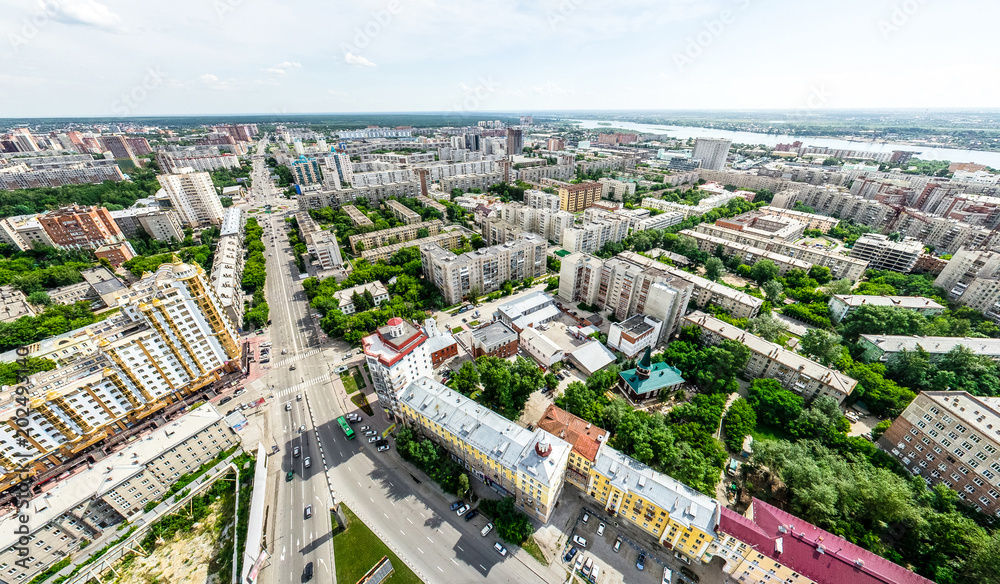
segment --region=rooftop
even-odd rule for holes
[[[863,334],[862,338],[886,352],[891,353],[899,352],[903,350],[914,351],[919,347],[930,354],[944,354],[959,346],[967,347],[978,355],[995,356],[1000,356],[1000,339],[986,338],[954,337],[917,336],[895,335],[877,335]]]
[[[516,319],[525,314],[539,309],[548,304],[554,304],[555,300],[551,295],[543,291],[534,291],[502,305],[498,307],[498,310],[506,315],[512,320]]]
[[[355,293],[359,295],[363,295],[365,291],[370,292],[374,298],[388,294],[386,287],[379,281],[363,284],[335,292],[333,296],[340,301],[341,306],[352,303],[352,297]]]
[[[536,426],[570,443],[574,452],[591,462],[595,461],[598,452],[602,443],[607,439],[609,432],[550,403],[538,422]]]
[[[758,552],[778,561],[785,566],[815,581],[860,584],[932,584],[932,582],[894,563],[764,502],[754,498],[751,507],[752,517],[746,517],[723,507],[720,514],[718,530],[749,544]]]
[[[399,400],[506,467],[527,473],[542,484],[552,485],[562,466],[561,460],[567,458],[571,448],[570,444],[542,429],[530,431],[503,417],[491,410],[431,379],[419,378],[408,385],[399,393]],[[552,446],[549,455],[541,458],[535,451],[535,445],[541,441]]]
[[[636,336],[644,334],[653,329],[653,326],[646,322],[647,319],[658,320],[653,317],[640,314],[637,314],[621,322],[612,324],[611,327],[617,327]]]
[[[646,379],[642,379],[637,373],[635,368],[619,372],[620,378],[624,380],[636,394],[642,394],[657,390],[666,387],[670,387],[685,382],[678,369],[663,362],[651,364],[650,376]]]
[[[594,470],[608,478],[614,486],[628,492],[641,496],[647,501],[667,511],[671,519],[687,527],[694,527],[710,535],[714,535],[719,506],[717,501],[664,474],[660,473],[606,445],[599,452],[594,464]]]
[[[427,339],[423,331],[401,318],[396,317],[389,320],[387,325],[377,328],[376,332],[362,339],[365,355],[378,358],[382,365],[388,367],[392,366]]]
[[[482,344],[488,346],[493,346],[502,342],[507,342],[518,339],[518,335],[515,331],[498,321],[484,327],[479,328],[472,332],[473,339],[478,341]]]
[[[879,306],[893,306],[902,308],[915,310],[920,309],[937,309],[944,310],[946,306],[943,306],[933,300],[923,297],[901,296],[846,295],[834,295],[834,298],[850,307],[859,307],[864,305]]]

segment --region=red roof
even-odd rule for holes
[[[403,319],[399,317],[393,317],[388,320],[387,325],[388,326],[399,326],[403,324]]]
[[[734,537],[753,546],[758,552],[778,561],[785,566],[821,584],[934,584],[930,580],[775,507],[754,498],[752,504],[752,520],[722,506],[718,531]],[[780,552],[776,551],[780,539]]]
[[[590,461],[594,461],[601,444],[607,437],[608,431],[591,424],[580,418],[554,405],[550,404],[537,424],[539,428],[563,439],[571,444],[574,451],[581,456]]]

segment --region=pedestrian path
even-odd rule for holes
[[[271,362],[270,364],[272,368],[279,368],[296,362],[302,359],[316,354],[322,351],[322,349],[312,349],[306,352],[290,356],[286,356],[280,360]]]
[[[331,376],[327,373],[320,376],[284,389],[278,390],[275,395],[278,399],[301,391],[311,386],[319,384],[329,380]]]

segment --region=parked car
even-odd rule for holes
[[[223,405],[231,401],[233,397],[227,396],[225,397],[224,397],[219,401],[219,405]]]
[[[582,572],[584,576],[589,576],[590,573],[594,566],[593,557],[588,557],[585,562],[583,567]]]
[[[285,411],[290,411],[292,408],[291,404],[289,403],[288,402],[285,406]]]
[[[335,372],[339,374],[340,373],[346,372],[348,369],[348,367],[343,365],[338,367],[335,370]]]
[[[366,436],[374,436],[378,433],[373,430],[368,430],[364,432],[365,437]]]
[[[672,572],[669,567],[664,567],[664,570],[661,584],[671,584],[672,576]]]
[[[376,436],[372,436],[368,438],[368,443],[373,443],[378,441],[380,439]]]
[[[467,505],[463,505],[457,509],[456,512],[458,516],[462,516],[467,512],[469,511],[469,506]]]
[[[470,511],[465,515],[465,521],[469,521],[478,516],[479,512],[477,509],[474,509]]]
[[[301,424],[298,430],[299,433],[304,433],[306,430],[306,426],[303,424],[302,426]]]
[[[620,550],[623,541],[620,535],[616,540],[616,541],[613,547],[614,552],[618,553]]]
[[[500,555],[505,557],[507,554],[507,549],[502,545],[498,542],[494,544],[494,548]]]
[[[312,515],[312,505],[308,505],[305,507],[304,514],[305,518],[310,518]]]
[[[288,370],[294,371],[296,368],[296,367],[293,363]]]
[[[304,467],[306,468],[310,468],[311,466],[311,459],[310,457],[306,457],[304,460]]]
[[[585,525],[589,520],[589,516],[590,518],[589,512],[585,512],[582,518],[582,521]]]
[[[583,548],[586,548],[587,544],[587,540],[584,538],[578,535],[574,535],[572,539],[573,542]]]
[[[686,567],[682,566],[680,569],[681,574],[693,582],[698,583],[700,579],[692,570]]]
[[[464,505],[464,501],[460,499],[452,503],[450,507],[451,510],[454,511]]]
[[[241,395],[244,393],[245,393],[245,389],[241,388],[239,389],[237,389],[233,394],[234,397]]]
[[[296,401],[301,401],[302,399],[302,394],[297,394],[296,397]]]
[[[364,425],[359,428],[359,431],[367,431],[371,430],[370,426],[368,425]]]
[[[481,535],[484,537],[493,530],[493,525],[490,521],[481,531]]]
[[[298,445],[293,448],[293,457],[297,458],[299,457],[301,453],[301,449]]]
[[[566,553],[563,558],[564,562],[570,563],[578,552],[578,548],[572,546]]]
[[[636,564],[637,569],[641,571],[644,570],[645,559],[646,559],[645,553],[640,553]]]
[[[387,444],[383,444],[381,445],[377,445],[377,451],[381,452],[388,451],[391,447]]]
[[[605,529],[605,523],[601,522],[598,527],[597,531],[597,535],[599,536],[603,536]]]

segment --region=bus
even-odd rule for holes
[[[347,439],[350,440],[354,438],[355,434],[353,430],[343,416],[342,416],[337,419],[337,422],[340,426],[344,432]]]

